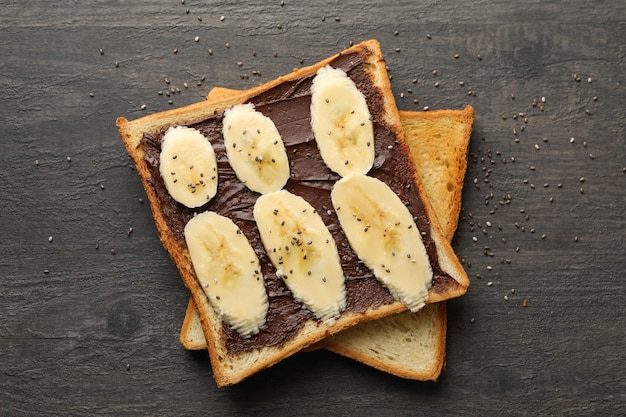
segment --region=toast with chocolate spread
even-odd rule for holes
[[[401,377],[419,380],[436,380],[444,366],[447,317],[445,302],[427,305],[417,313],[405,312],[358,325],[323,340],[316,345]],[[427,195],[432,204],[446,239],[451,241],[457,227],[461,204],[461,195],[467,163],[468,148],[474,117],[474,109],[468,105],[464,110],[442,110],[426,112],[400,111],[402,125],[416,167]],[[181,344],[188,350],[206,349],[206,343],[194,301],[190,298],[180,335]],[[218,100],[239,92],[215,87],[208,95],[208,100]]]
[[[465,294],[469,280],[443,233],[416,173],[393,97],[380,47],[376,41],[369,41],[350,48],[332,57],[220,102],[207,101],[129,121],[122,117],[116,121],[121,138],[136,166],[148,197],[159,236],[191,294],[198,310],[217,386],[234,384],[329,336],[354,325],[413,308]],[[387,214],[394,216],[407,212],[412,221],[405,229],[385,228],[385,233],[419,233],[415,246],[423,248],[423,260],[417,252],[407,255],[411,262],[417,261],[421,277],[430,275],[425,299],[411,300],[404,287],[413,285],[416,279],[411,275],[393,276],[399,281],[383,283],[374,273],[379,264],[367,269],[352,249],[350,237],[345,235],[346,223],[338,221],[340,207],[334,204],[334,194],[372,197],[358,191],[368,184],[389,189],[385,202],[398,200],[403,204]],[[311,113],[315,80],[322,73],[353,86],[362,94],[369,117],[361,120],[360,128],[371,129],[375,158],[367,173],[350,173],[343,178],[329,167],[329,161],[318,149]],[[231,124],[222,122],[227,118],[246,117],[255,112],[255,118],[276,127],[288,157],[289,175],[283,189],[259,195],[240,171],[235,172],[235,157],[228,151],[245,149],[227,139]],[[324,261],[338,260],[343,278],[337,303],[326,309],[327,299],[311,300],[316,293],[326,291],[326,276],[312,284],[296,274],[283,270],[274,256],[276,252],[312,259],[325,243],[337,252],[335,257],[324,257]],[[295,235],[286,247],[268,247],[266,239],[273,229],[261,230],[260,221],[273,220],[270,203],[278,206],[274,213],[300,232],[309,232],[306,225],[301,225],[292,207],[299,207],[317,222],[315,230],[329,237],[320,242],[301,240]],[[259,282],[264,286],[251,313],[248,305],[233,303],[233,294],[249,296],[242,288],[258,288]],[[261,129],[248,130],[233,122],[240,138],[261,135]],[[328,121],[320,117],[322,111],[313,113],[324,128]],[[269,164],[270,160],[252,155],[254,162]],[[368,223],[363,231],[383,233]],[[315,284],[315,294],[299,290]],[[310,271],[317,275],[316,264],[307,263]],[[234,257],[242,247],[246,257]],[[206,199],[206,204],[198,204],[198,196]],[[337,279],[329,277],[329,284],[336,285]],[[200,147],[205,157],[197,159]],[[246,286],[229,284],[244,281]],[[182,190],[184,198],[173,192]],[[356,115],[362,116],[362,105]],[[217,261],[221,267],[212,269]]]

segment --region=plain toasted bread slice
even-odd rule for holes
[[[321,341],[316,345],[401,377],[419,380],[437,380],[444,365],[447,320],[445,302],[427,305],[417,313],[405,312],[370,322],[360,324]],[[468,105],[464,110],[443,110],[427,112],[400,111],[401,122],[411,150],[411,154],[428,196],[433,206],[446,238],[451,241],[457,227],[461,204],[461,195],[467,164],[467,156],[474,116],[474,109]],[[207,349],[198,313],[192,299],[190,299],[180,334],[180,342],[186,349],[193,350]],[[218,100],[239,92],[218,87],[211,90],[208,100]]]
[[[420,229],[425,232],[424,238],[437,255],[430,260],[437,274],[429,293],[429,303],[463,295],[469,284],[467,276],[443,234],[410,159],[408,145],[401,127],[400,117],[396,109],[380,47],[376,41],[367,41],[309,67],[298,70],[227,100],[216,102],[207,101],[177,109],[152,115],[130,122],[123,118],[118,118],[117,125],[122,139],[137,168],[148,197],[159,236],[177,267],[197,306],[212,365],[214,377],[218,386],[231,385],[330,335],[356,324],[406,310],[404,305],[385,296],[383,288],[373,277],[347,281],[348,295],[348,307],[332,325],[320,322],[311,313],[300,307],[296,314],[303,319],[294,324],[293,317],[281,328],[281,316],[272,310],[273,302],[284,301],[289,295],[287,291],[269,291],[270,308],[265,329],[249,338],[238,337],[233,330],[224,324],[209,302],[195,275],[181,228],[197,211],[187,209],[169,201],[157,168],[161,136],[168,127],[175,125],[195,126],[199,129],[208,124],[216,131],[220,131],[222,112],[231,106],[253,100],[266,93],[277,99],[271,103],[272,110],[292,104],[293,99],[307,100],[311,80],[317,70],[327,65],[344,66],[360,88],[368,91],[366,98],[376,124],[397,144],[395,152],[379,150],[390,158],[399,158],[406,164],[415,203],[412,208],[422,206],[426,221]],[[356,297],[366,285],[374,298],[365,309],[349,307],[363,300]],[[265,281],[274,288],[282,284],[270,267],[263,263]],[[248,208],[252,206],[256,198],[241,185],[240,198],[247,198]],[[217,200],[204,206],[203,210],[213,210],[226,196],[218,192]],[[209,140],[221,141],[220,134],[211,136]],[[280,329],[281,335],[274,333],[272,329]]]

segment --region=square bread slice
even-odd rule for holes
[[[147,194],[160,239],[173,260],[198,309],[211,361],[214,377],[219,387],[234,384],[327,337],[353,325],[406,310],[369,271],[364,271],[342,232],[330,202],[330,189],[337,177],[322,165],[318,173],[298,166],[310,156],[320,161],[311,130],[309,112],[296,110],[309,108],[311,82],[318,70],[328,65],[345,71],[365,97],[374,125],[376,154],[376,163],[368,175],[375,177],[391,176],[390,187],[406,203],[422,234],[433,272],[433,279],[427,302],[431,303],[459,296],[466,292],[469,280],[443,233],[416,173],[394,100],[380,47],[377,41],[369,41],[355,46],[312,66],[300,69],[227,100],[216,103],[207,101],[141,118],[130,122],[121,117],[116,121],[120,136],[135,164]],[[347,307],[332,325],[321,321],[296,302],[259,246],[254,249],[259,256],[269,302],[266,324],[259,333],[245,338],[225,324],[198,282],[186,243],[183,230],[187,222],[200,212],[211,211],[226,215],[242,229],[255,234],[251,212],[258,195],[238,182],[225,156],[221,123],[225,109],[248,101],[274,121],[290,153],[292,172],[286,188],[310,202],[331,230],[341,252],[341,261],[346,277]],[[191,127],[201,132],[216,149],[220,181],[216,197],[199,209],[189,209],[179,204],[169,195],[159,172],[160,141],[167,128],[181,125]],[[310,187],[311,181],[323,183],[324,187]],[[258,236],[247,236],[250,241],[260,243]],[[236,209],[231,203],[236,195]]]
[[[417,313],[405,312],[360,324],[323,340],[315,345],[351,358],[380,370],[405,378],[419,380],[436,380],[440,374],[444,364],[447,320],[445,302],[427,305]],[[474,118],[474,110],[470,105],[463,110],[439,110],[427,112],[400,111],[402,125],[416,167],[427,195],[432,204],[446,239],[451,241],[456,230],[461,206],[462,191],[467,164],[468,149]],[[190,298],[181,330],[180,341],[184,348],[191,350],[201,350],[207,347],[197,310],[192,298]],[[208,96],[208,100],[219,100],[239,92],[222,88],[213,88]]]

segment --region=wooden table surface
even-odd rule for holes
[[[626,258],[626,116],[626,3],[622,1],[496,1],[438,2],[402,1],[358,2],[251,1],[239,5],[205,1],[6,1],[0,1],[0,119],[2,123],[0,165],[0,416],[153,415],[623,415],[626,404],[626,309],[624,305]],[[300,353],[234,387],[216,389],[206,353],[183,351],[177,339],[188,295],[157,236],[145,194],[114,126],[118,115],[130,119],[202,100],[212,87],[249,88],[371,37],[381,41],[400,110],[459,109],[470,103],[476,111],[461,217],[454,246],[473,283],[464,297],[449,302],[447,366],[437,384],[403,380],[327,352]]]

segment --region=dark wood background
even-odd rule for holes
[[[626,186],[625,102],[626,4],[622,1],[469,1],[461,3],[442,1],[250,1],[240,4],[194,1],[0,1],[0,119],[2,123],[0,163],[0,416],[88,415],[619,415],[626,406],[626,332],[624,298]],[[447,367],[437,384],[402,380],[326,352],[299,354],[235,387],[216,389],[206,353],[189,353],[179,346],[178,335],[188,296],[157,237],[145,195],[117,133],[114,120],[120,115],[130,119],[202,100],[212,86],[248,88],[338,52],[349,44],[376,37],[384,49],[399,109],[459,109],[470,103],[476,111],[462,215],[454,246],[473,282],[466,296],[449,303]]]

